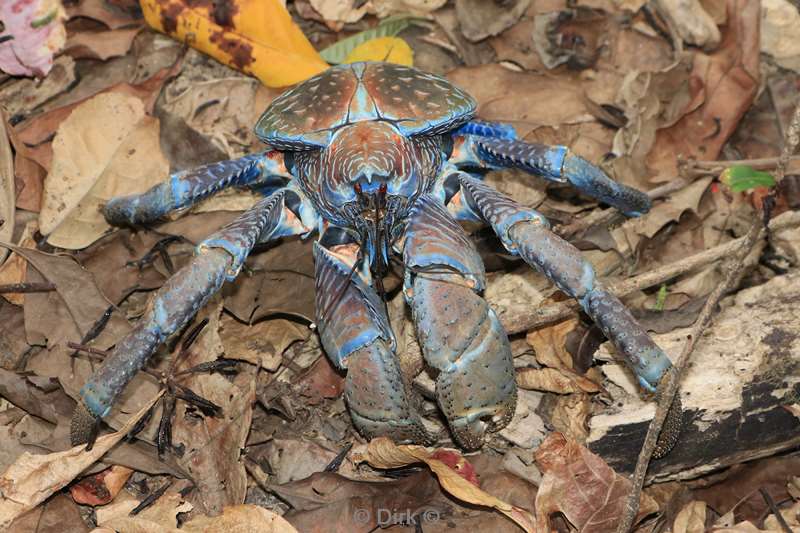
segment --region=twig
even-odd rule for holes
[[[616,530],[617,533],[629,533],[638,512],[641,493],[649,463],[669,410],[675,398],[683,371],[698,340],[710,322],[713,313],[720,300],[734,285],[744,260],[753,248],[764,229],[764,222],[761,218],[754,220],[738,250],[728,263],[723,282],[709,296],[685,343],[681,353],[670,370],[662,379],[658,387],[656,413],[650,425],[631,480],[632,486],[626,502],[623,516]],[[784,177],[786,165],[800,142],[800,99],[798,99],[792,121],[787,132],[781,157],[775,173],[776,185]]]
[[[693,255],[679,261],[610,285],[608,291],[621,298],[638,290],[658,285],[683,274],[730,256],[743,244],[746,237],[742,237]],[[554,322],[569,316],[580,306],[577,302],[571,300],[540,308],[531,313],[529,307],[510,308],[500,315],[501,323],[509,334],[519,333]],[[769,230],[773,232],[788,228],[800,226],[800,212],[790,211],[782,214],[769,223]],[[767,232],[762,227],[760,236]]]
[[[785,533],[792,533],[792,531],[780,512],[769,492],[762,487],[759,491],[771,511],[775,516],[779,524]]]
[[[48,282],[31,282],[29,283],[24,283],[4,284],[0,285],[0,294],[15,293],[25,293],[48,292],[56,290],[55,284]]]
[[[739,160],[701,161],[691,160],[684,162],[686,175],[692,178],[719,174],[728,167],[736,165],[744,165],[749,166],[757,170],[765,170],[777,168],[781,160],[781,156],[775,157]],[[800,156],[790,156],[786,156],[784,167],[790,162],[800,163]]]

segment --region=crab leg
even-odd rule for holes
[[[398,442],[429,442],[431,438],[422,424],[413,403],[413,394],[408,381],[403,375],[395,351],[395,342],[383,304],[372,287],[368,271],[362,272],[354,270],[358,250],[355,244],[334,246],[330,249],[315,243],[316,283],[316,311],[321,340],[326,352],[337,367],[348,369],[345,384],[345,399],[356,427],[368,438],[387,436]]]
[[[472,242],[442,204],[431,195],[423,195],[415,203],[409,215],[403,246],[403,256],[406,267],[404,287],[406,298],[410,305],[425,361],[440,372],[436,381],[436,393],[439,404],[447,419],[455,439],[463,448],[472,449],[482,446],[485,432],[496,431],[507,425],[514,413],[516,402],[516,387],[512,356],[508,339],[496,315],[479,293],[485,286],[484,266]]]
[[[80,391],[81,399],[73,415],[70,433],[74,444],[86,442],[95,419],[106,416],[119,394],[149,358],[168,337],[185,325],[223,284],[236,278],[250,250],[258,242],[285,235],[299,233],[306,229],[284,204],[294,192],[283,189],[263,199],[231,223],[212,235],[197,247],[195,257],[164,284],[156,293],[143,317],[132,331],[119,341],[112,352]]]
[[[606,290],[597,279],[593,268],[572,245],[552,232],[545,218],[537,212],[523,207],[481,181],[463,173],[458,175],[465,203],[491,225],[509,251],[520,255],[525,261],[548,277],[565,293],[578,300],[585,312],[591,317],[630,365],[644,388],[654,391],[660,379],[671,366],[669,358],[653,341],[618,298]]]
[[[548,180],[560,183],[569,183],[583,193],[618,209],[628,216],[639,216],[649,211],[652,202],[645,193],[614,181],[598,167],[571,152],[567,147],[524,142],[509,137],[504,130],[497,129],[504,125],[488,123],[479,123],[474,127],[469,122],[464,128],[475,133],[471,135],[457,136],[455,144],[456,148],[451,161],[460,167],[477,166],[495,169],[514,167],[542,177]]]
[[[157,220],[172,211],[190,206],[228,187],[247,187],[255,189],[262,189],[268,192],[283,186],[289,177],[279,152],[256,153],[233,160],[227,160],[172,174],[166,181],[154,186],[142,194],[113,198],[104,206],[104,216],[111,225],[131,225],[148,223]]]

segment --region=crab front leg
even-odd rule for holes
[[[228,187],[244,187],[260,190],[268,194],[283,186],[290,177],[285,167],[282,154],[276,150],[248,155],[237,159],[222,161],[187,170],[174,173],[165,181],[154,186],[142,194],[112,198],[103,208],[105,218],[111,225],[131,225],[144,224],[158,220],[173,211],[191,206],[212,195]]]
[[[165,340],[189,321],[221,287],[224,282],[235,279],[252,247],[258,242],[293,234],[305,233],[310,229],[287,207],[287,203],[302,202],[298,193],[289,189],[283,189],[263,199],[235,220],[197,246],[195,257],[172,277],[157,291],[136,327],[117,343],[114,349],[80,391],[81,400],[73,413],[71,432],[73,444],[85,443],[89,438],[95,421],[109,413],[115,400],[138,371]]]
[[[460,185],[461,205],[469,208],[491,225],[509,251],[520,255],[525,261],[545,275],[568,295],[578,300],[585,312],[590,316],[629,364],[643,387],[653,392],[663,375],[672,365],[666,354],[661,350],[618,298],[606,290],[596,277],[593,267],[581,255],[577,249],[551,231],[545,218],[535,211],[525,208],[481,181],[463,173],[455,173],[448,179],[457,179]]]
[[[426,362],[439,371],[436,381],[436,396],[457,443],[467,449],[480,448],[487,433],[501,429],[510,422],[516,406],[516,386],[512,355],[507,336],[494,312],[480,294],[485,285],[484,266],[474,244],[440,201],[432,195],[423,195],[415,203],[409,214],[402,245],[406,273],[404,283],[405,296],[410,305],[419,340]]]
[[[645,193],[614,181],[595,165],[578,156],[565,146],[551,146],[517,140],[507,131],[507,125],[477,122],[464,125],[461,130],[470,134],[456,136],[454,152],[450,162],[460,167],[481,167],[494,169],[509,168],[517,168],[558,183],[569,183],[583,193],[618,209],[627,216],[639,216],[649,211],[651,207],[651,201]]]
[[[326,245],[315,244],[316,284],[316,314],[321,340],[327,354],[336,366],[347,370],[345,385],[345,398],[354,424],[365,437],[387,436],[398,442],[431,443],[432,439],[423,426],[417,411],[409,381],[402,373],[395,351],[395,340],[382,302],[373,288],[368,270],[359,271],[354,266],[358,259],[358,247],[354,244]]]

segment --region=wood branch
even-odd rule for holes
[[[735,296],[697,343],[691,364],[683,376],[680,393],[684,408],[683,430],[675,449],[663,459],[651,461],[649,473],[650,479],[659,480],[692,478],[717,469],[769,455],[800,445],[800,421],[784,408],[800,400],[800,272],[794,271],[762,285],[742,291]],[[640,399],[631,377],[616,364],[605,369],[622,388],[609,386],[614,407],[589,419],[590,434],[586,444],[620,473],[632,471],[655,406]],[[689,329],[655,337],[656,342],[674,358],[681,350]],[[605,344],[601,351],[611,358]]]

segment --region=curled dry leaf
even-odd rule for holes
[[[471,42],[478,42],[488,37],[497,35],[510,27],[517,22],[531,4],[531,0],[518,0],[500,3],[481,0],[456,0],[455,4],[457,16],[460,24],[462,34]]]
[[[782,67],[800,73],[800,41],[797,37],[800,33],[800,13],[794,4],[786,0],[762,0],[761,23],[761,51],[773,57],[776,63]]]
[[[70,487],[70,492],[74,501],[80,504],[94,506],[107,504],[115,498],[132,474],[133,470],[124,466],[116,465],[95,474],[87,477]]]
[[[371,441],[364,451],[352,454],[354,462],[366,462],[377,468],[398,468],[421,462],[426,464],[436,475],[443,489],[456,498],[460,500],[471,504],[494,508],[515,522],[525,531],[534,532],[533,518],[528,511],[511,505],[485,492],[471,482],[460,472],[452,468],[440,459],[435,458],[435,452],[428,451],[425,447],[412,445],[395,445],[390,439],[381,437]],[[449,457],[448,463],[452,462],[453,458]]]
[[[684,42],[709,50],[712,50],[718,46],[721,38],[720,33],[714,20],[705,10],[700,0],[658,0],[657,5],[660,9],[672,22],[678,34]]]
[[[705,502],[695,500],[685,505],[678,514],[675,519],[673,525],[672,533],[704,533],[706,530],[705,526],[707,506]]]
[[[613,530],[624,510],[626,499],[632,484],[627,478],[616,473],[603,460],[576,441],[568,439],[559,433],[552,433],[542,444],[536,452],[536,462],[543,474],[535,502],[537,531],[550,531],[550,515],[560,511],[571,524],[584,533],[601,533]],[[643,495],[640,500],[640,508],[636,521],[658,509],[656,502],[649,496]]]
[[[342,23],[350,23],[357,22],[366,15],[369,6],[363,1],[360,6],[356,7],[353,2],[343,2],[340,0],[310,0],[311,5],[323,18],[327,23],[331,24],[336,28],[341,27]]]
[[[282,1],[276,0],[234,0],[220,4],[207,3],[199,4],[185,0],[142,0],[141,5],[147,23],[153,28],[193,47],[227,65],[254,76],[270,87],[283,87],[297,83],[323,71],[328,67],[302,32],[292,20]]]
[[[166,177],[169,166],[159,147],[159,124],[157,119],[145,116],[144,105],[139,98],[119,93],[110,92],[98,95],[79,105],[59,126],[53,144],[53,164],[44,184],[43,203],[39,218],[41,232],[48,236],[48,242],[55,246],[72,249],[85,248],[110,229],[99,208],[110,197],[143,192]]]
[[[224,508],[220,516],[210,517],[199,517],[185,524],[179,531],[194,533],[202,533],[210,531],[226,531],[230,532],[243,531],[256,531],[264,533],[297,533],[296,529],[288,522],[278,514],[256,505],[237,505]]]
[[[92,32],[87,31],[79,32],[69,36],[65,48],[65,52],[75,58],[87,58],[105,60],[109,58],[125,55],[131,47],[134,39],[142,27],[135,28]]]
[[[537,390],[562,394],[581,392],[594,393],[602,391],[601,387],[592,381],[569,370],[554,368],[525,368],[518,371],[516,375],[516,380],[519,387],[531,390]]]
[[[83,471],[99,459],[125,436],[145,414],[161,395],[154,396],[115,433],[99,437],[90,451],[85,451],[85,445],[80,445],[65,451],[42,455],[35,455],[25,452],[0,476],[0,528],[5,528],[17,517],[33,508],[74,479]]]
[[[11,240],[14,228],[15,194],[14,160],[11,148],[11,141],[8,132],[10,128],[4,109],[0,106],[0,120],[2,124],[0,128],[0,241],[7,242]],[[0,264],[4,261],[8,254],[8,250],[0,250]]]
[[[0,37],[12,37],[0,44],[0,70],[15,76],[31,76],[44,77],[51,69],[53,62],[53,55],[63,47],[66,37],[66,32],[63,24],[66,14],[60,0],[6,0],[0,3],[0,19],[4,24]]]

